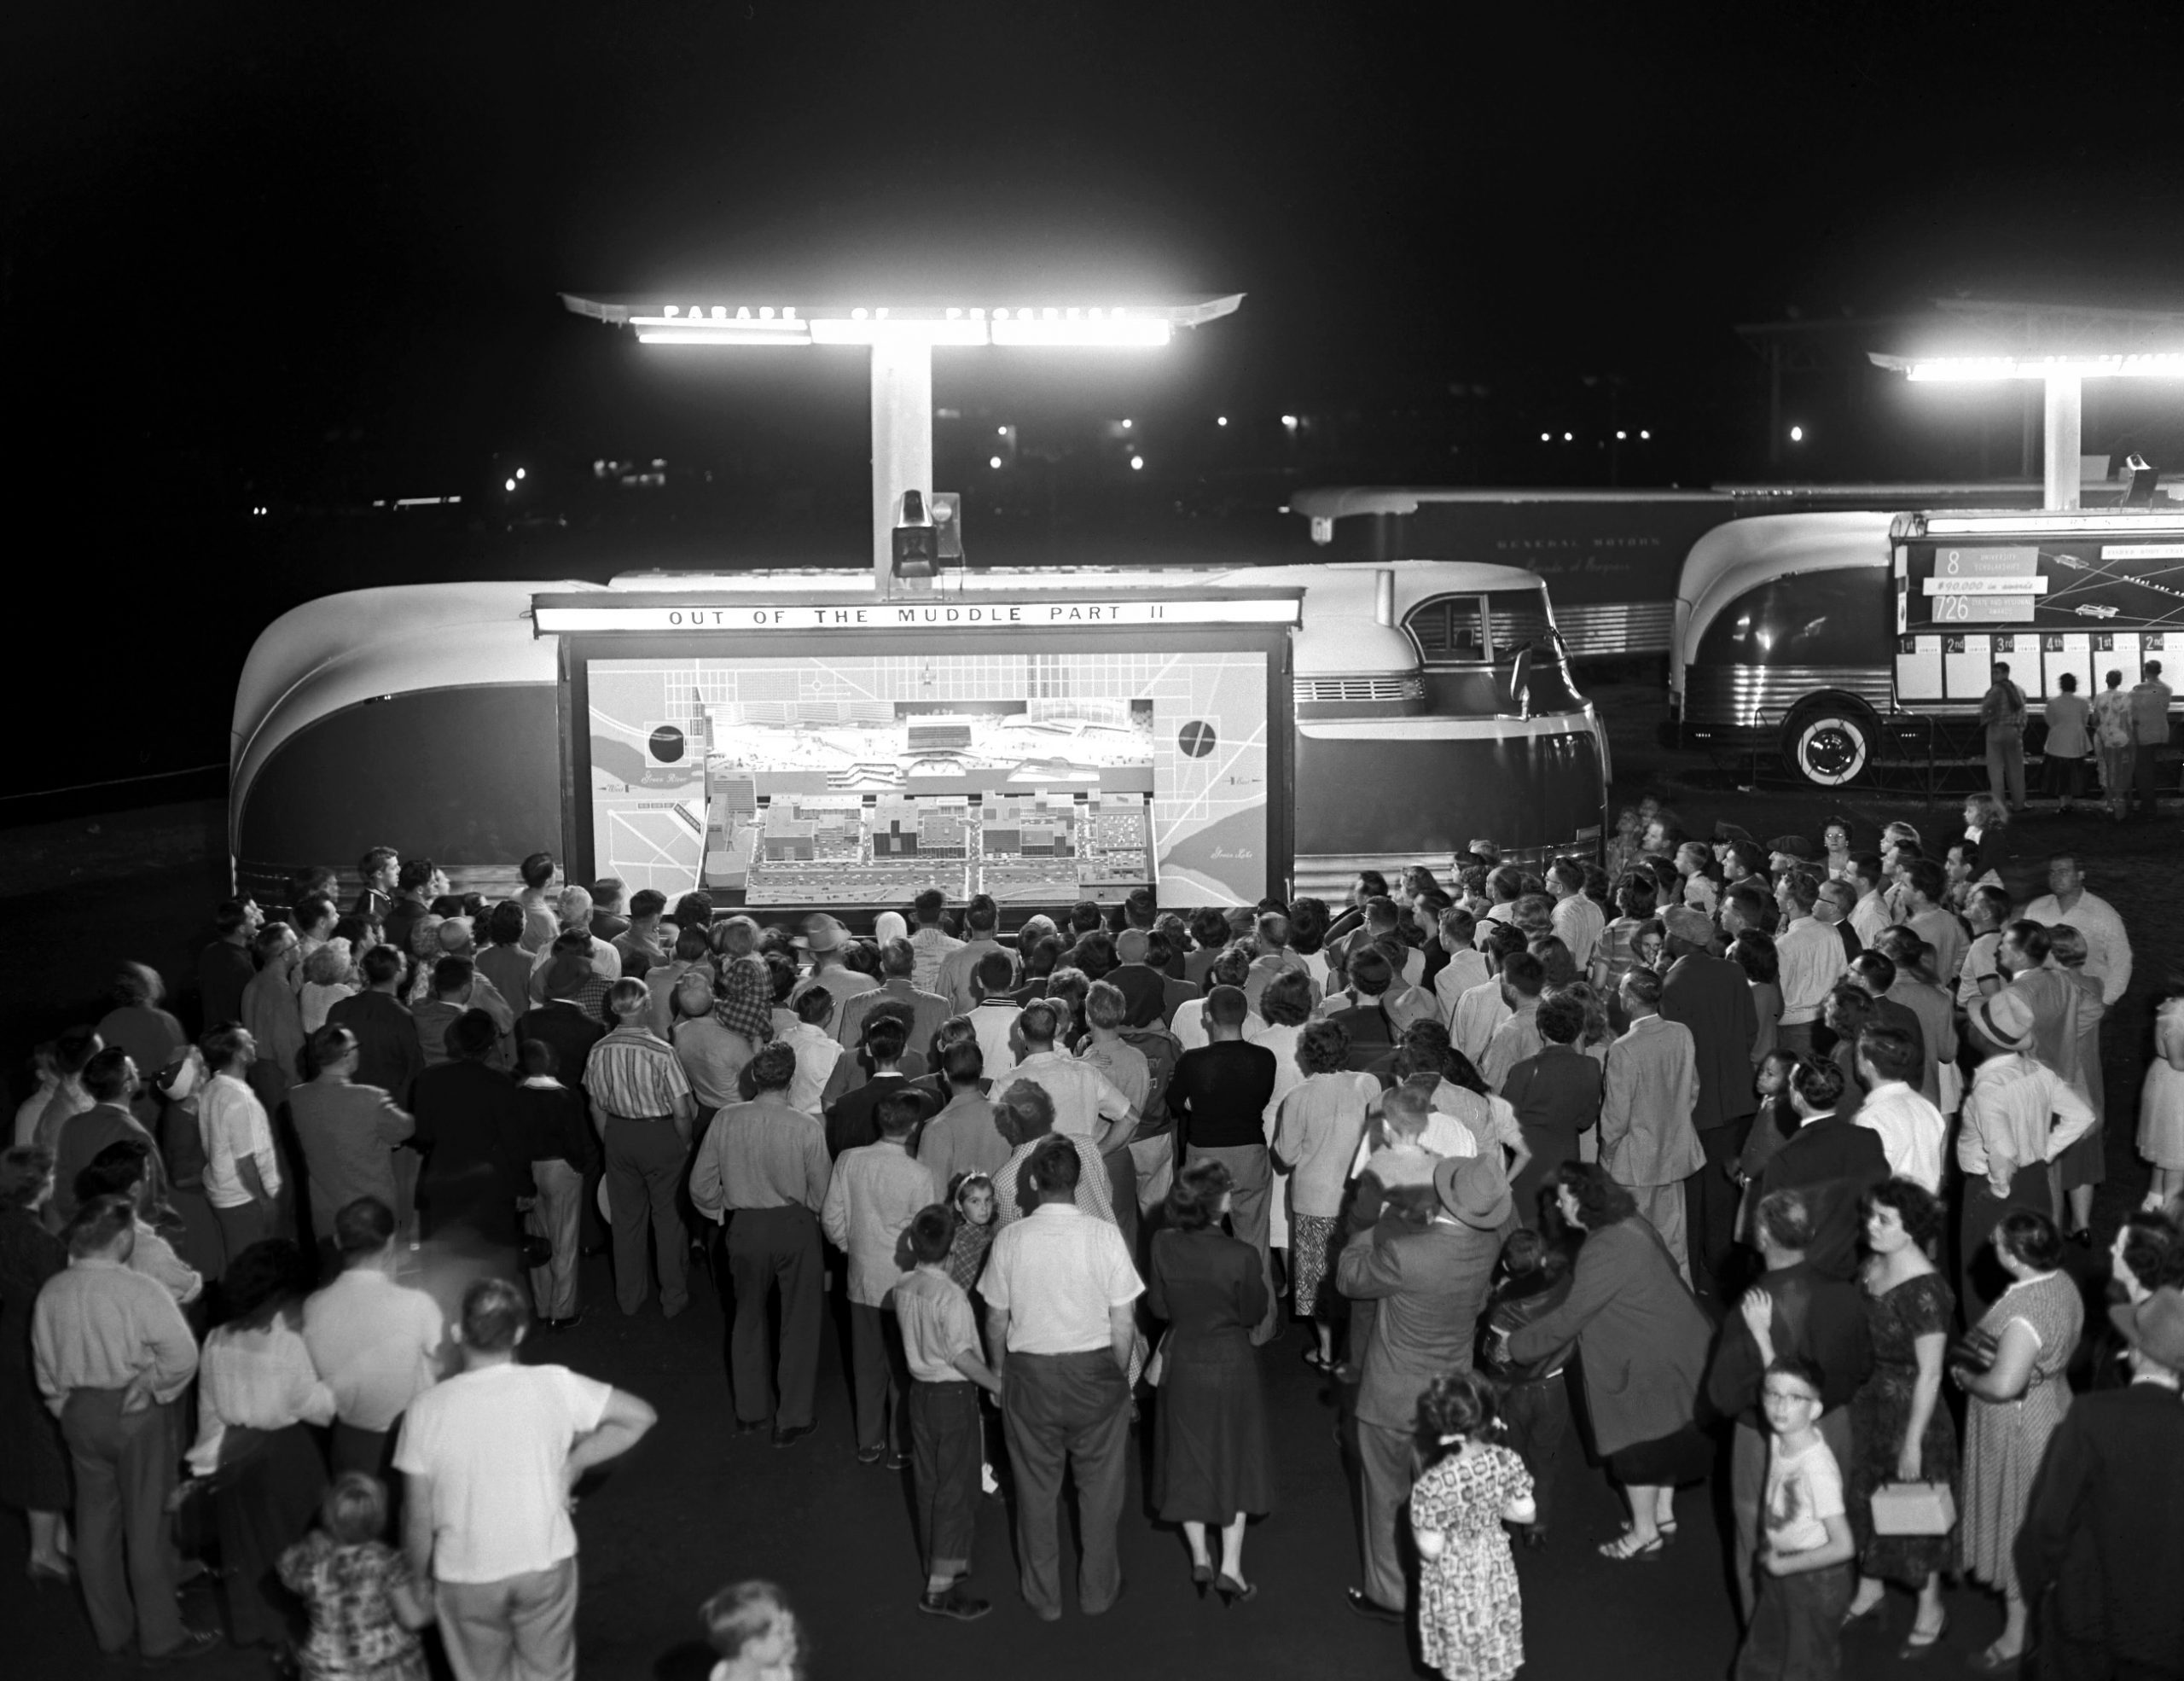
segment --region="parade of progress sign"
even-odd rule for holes
[[[930,651],[862,653],[837,641],[821,652],[622,658],[601,650],[584,660],[591,837],[595,871],[674,895],[697,887],[752,907],[821,904],[899,906],[930,886],[959,904],[977,892],[1024,907],[1120,902],[1136,887],[1154,886],[1166,904],[1253,904],[1269,889],[1269,652],[1263,648],[1149,651],[1124,636],[1109,650],[982,649],[976,639],[940,638]],[[971,604],[934,602],[722,608],[723,630],[770,631],[775,612],[809,614],[872,614],[892,630],[896,608],[966,612]],[[1296,603],[1030,602],[1007,605],[1031,612],[1279,606],[1293,613]],[[688,629],[664,617],[698,609],[648,606],[643,628]]]

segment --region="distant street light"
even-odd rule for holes
[[[1144,466],[1144,460],[1141,456],[1133,455],[1130,459],[1130,465],[1133,471],[1141,470]]]
[[[1792,425],[1789,430],[1789,439],[1794,443],[1803,442],[1804,436],[1804,429],[1801,425]]]
[[[506,492],[512,493],[516,488],[516,480],[513,477],[504,480],[504,488]]]
[[[1225,428],[1228,423],[1228,418],[1224,415],[1217,417],[1217,423],[1218,427]]]
[[[1003,458],[997,455],[990,457],[990,468],[999,470],[1003,465]]]

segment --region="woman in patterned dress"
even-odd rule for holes
[[[1991,1671],[2008,1667],[2025,1647],[2027,1607],[2019,1589],[2013,1552],[2048,1440],[2070,1408],[2071,1395],[2064,1374],[2082,1327],[2083,1308],[2077,1284],[2061,1271],[2062,1242],[2055,1225],[2044,1213],[2019,1209],[2006,1215],[1993,1233],[1993,1248],[2012,1283],[1988,1310],[1978,1325],[1995,1352],[1984,1372],[1958,1365],[1952,1374],[1969,1398],[1960,1554],[1965,1571],[2001,1590],[2007,1618],[2002,1634],[1973,1661],[1973,1666]]]
[[[1418,1612],[1421,1655],[1426,1663],[1450,1681],[1508,1681],[1525,1662],[1520,1591],[1505,1523],[1530,1524],[1536,1510],[1531,1478],[1516,1451],[1487,1440],[1496,1425],[1492,1391],[1470,1372],[1435,1379],[1419,1398],[1416,1454],[1421,1468],[1410,1499],[1411,1524],[1421,1567]]]
[[[1859,1580],[1848,1614],[1852,1620],[1879,1610],[1890,1580],[1914,1589],[1919,1605],[1903,1655],[1921,1654],[1940,1639],[1947,1626],[1939,1573],[1953,1561],[1954,1546],[1949,1536],[1881,1536],[1873,1528],[1871,1503],[1874,1491],[1889,1483],[1939,1483],[1954,1489],[1958,1480],[1958,1446],[1954,1423],[1940,1397],[1946,1349],[1955,1311],[1955,1296],[1931,1259],[1946,1220],[1939,1201],[1914,1181],[1896,1177],[1874,1188],[1866,1201],[1865,1232],[1871,1255],[1862,1278],[1874,1364],[1852,1402],[1856,1457],[1849,1470],[1849,1517],[1858,1547]]]

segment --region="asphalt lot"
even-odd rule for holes
[[[1263,1357],[1280,1469],[1279,1509],[1252,1531],[1246,1561],[1263,1594],[1230,1611],[1193,1597],[1182,1539],[1144,1516],[1136,1470],[1122,1530],[1126,1595],[1115,1614],[1040,1625],[1016,1598],[1005,1506],[989,1500],[981,1515],[974,1587],[996,1600],[995,1614],[970,1627],[922,1618],[913,1608],[920,1582],[904,1482],[855,1463],[839,1345],[828,1340],[816,1434],[787,1451],[731,1435],[721,1303],[701,1282],[691,1312],[669,1324],[653,1308],[626,1320],[613,1310],[604,1261],[586,1263],[587,1318],[540,1352],[642,1394],[660,1409],[659,1428],[584,1501],[582,1642],[585,1677],[702,1676],[694,1607],[715,1586],[751,1574],[780,1580],[814,1627],[816,1678],[1035,1666],[1050,1681],[1141,1673],[1287,1678],[1407,1672],[1404,1636],[1350,1617],[1341,1598],[1356,1568],[1351,1487],[1333,1440],[1333,1398],[1299,1360],[1303,1333],[1292,1331]],[[176,974],[220,889],[224,843],[218,805],[166,806],[0,832],[0,1020],[10,1070],[35,1038],[85,1015],[115,957],[140,957]],[[1592,1551],[1620,1522],[1616,1498],[1574,1452],[1565,1457],[1557,1537],[1546,1551],[1519,1554],[1532,1676],[1612,1672],[1625,1681],[1722,1675],[1731,1660],[1735,1634],[1711,1494],[1686,1492],[1681,1544],[1657,1566],[1611,1565]],[[2094,819],[2036,817],[2018,825],[2017,870],[2031,887],[2051,846],[2079,849],[2095,890],[2125,910],[2137,946],[2137,979],[2104,1031],[2110,1174],[2095,1224],[2106,1230],[2142,1191],[2146,1175],[2129,1147],[2158,983],[2184,965],[2184,904],[2175,820],[2114,828]],[[1792,791],[1741,794],[1695,756],[1664,753],[1651,740],[1658,701],[1648,687],[1594,688],[1615,735],[1618,804],[1656,793],[1694,828],[1725,817],[1763,836],[1796,830],[1816,839],[1823,816],[1842,811],[1867,837],[1896,817],[1950,834],[1956,804],[1869,794],[1838,800]],[[11,1635],[7,1674],[41,1678],[96,1673],[96,1657],[74,1597],[26,1586],[20,1527],[0,1521],[0,1626]],[[1998,1632],[2000,1611],[1982,1595],[1958,1591],[1942,1666],[1953,1669]],[[1885,1626],[1851,1637],[1846,1673],[1891,1673],[1910,1606],[1892,1598]],[[192,1666],[207,1678],[264,1675],[262,1659],[226,1653]]]

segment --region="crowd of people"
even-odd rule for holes
[[[28,1515],[33,1577],[79,1590],[101,1649],[170,1661],[216,1643],[177,1613],[177,1580],[216,1562],[228,1634],[315,1677],[418,1677],[430,1629],[460,1678],[574,1674],[577,1485],[652,1428],[652,1407],[540,1352],[585,1314],[581,1259],[607,1257],[616,1312],[682,1315],[708,1275],[729,1314],[732,1428],[791,1451],[811,1434],[831,1296],[845,1325],[856,1458],[909,1477],[923,1614],[970,1621],[992,1608],[973,1588],[979,1503],[1006,1492],[1021,1597],[1044,1620],[1114,1607],[1131,1430],[1151,1428],[1150,1510],[1179,1529],[1198,1593],[1248,1605],[1247,1530],[1279,1501],[1261,1365],[1286,1341],[1337,1399],[1359,1491],[1357,1616],[1408,1626],[1439,1673],[1502,1681],[1525,1661],[1515,1548],[1569,1547],[1554,1515],[1566,1444],[1605,1471],[1628,1515],[1600,1556],[1641,1567],[1676,1544],[1680,1492],[1726,1478],[1742,1678],[1836,1674],[1843,1629],[1908,1593],[1907,1658],[1941,1642],[1959,1573],[1999,1593],[2003,1622],[1974,1667],[2008,1672],[2036,1638],[2059,1676],[2183,1674],[2184,980],[2164,988],[2135,1140],[2153,1180],[2109,1250],[2115,1302],[2088,1328],[2081,1264],[2106,1164],[2101,1026],[2132,981],[2129,932],[2071,855],[2047,860],[2046,893],[2013,898],[2008,807],[1979,796],[1945,842],[1893,823],[1866,847],[1849,822],[1763,843],[1729,823],[1687,837],[1664,811],[1629,813],[1602,861],[1504,862],[1481,841],[1443,870],[1360,875],[1345,899],[1164,912],[1148,891],[1004,928],[997,904],[927,892],[860,935],[826,913],[772,927],[694,893],[561,885],[550,856],[526,858],[514,899],[457,894],[432,862],[374,849],[348,911],[330,870],[300,878],[278,915],[226,903],[194,974],[203,1031],[186,1033],[149,966],[120,965],[109,1012],[46,1045],[0,1168],[0,1498]],[[796,1673],[803,1633],[777,1588],[724,1589],[704,1609],[725,1676]],[[1073,1596],[1061,1578],[1065,1484],[1079,1521]]]

